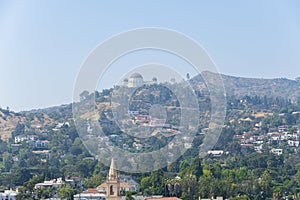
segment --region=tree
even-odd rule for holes
[[[94,174],[92,177],[85,179],[84,184],[86,188],[95,188],[100,185],[103,181],[103,180],[100,174]]]
[[[183,198],[185,200],[192,200],[197,198],[198,196],[198,184],[195,175],[190,174],[186,176],[182,179],[182,194],[181,198]]]
[[[201,159],[200,158],[196,158],[196,159],[191,167],[191,174],[195,175],[197,181],[199,180],[200,176],[201,176],[203,175],[203,171],[201,163]]]
[[[263,190],[267,197],[271,197],[272,195],[272,181],[270,173],[268,170],[265,170],[265,171],[262,176],[262,180],[261,185]]]
[[[188,162],[185,160],[184,160],[180,162],[179,171],[180,172],[184,171],[186,168],[190,166]]]
[[[30,200],[34,200],[31,193],[27,192],[26,188],[21,188],[20,187],[19,192],[16,197],[16,200],[25,200],[23,199]]]
[[[198,181],[200,177],[201,176],[203,175],[203,171],[201,163],[201,159],[200,158],[196,158],[193,164],[185,169],[186,170],[182,171],[181,176],[183,177],[192,175],[195,176],[196,180]]]
[[[126,200],[132,200],[135,198],[132,197],[133,193],[132,191],[126,191],[125,196],[126,196]]]
[[[140,182],[140,188],[144,196],[148,196],[152,195],[151,191],[150,190],[151,185],[150,178],[149,176],[142,178]]]
[[[70,150],[71,154],[75,155],[76,156],[77,156],[82,153],[82,148],[79,146],[72,146]]]
[[[9,172],[13,164],[12,156],[10,155],[8,155],[8,156],[4,158],[4,163],[5,171],[8,172]]]
[[[187,80],[190,80],[190,74],[188,72],[186,75]]]
[[[74,194],[74,190],[71,186],[67,184],[67,185],[64,186],[60,188],[58,192],[58,196],[61,198],[72,199]]]
[[[21,135],[25,133],[25,125],[23,124],[18,123],[15,128],[15,129],[12,133],[13,136]]]
[[[81,93],[80,93],[79,97],[80,95],[80,99],[81,101],[87,99],[89,95],[89,92],[86,90],[85,90]]]

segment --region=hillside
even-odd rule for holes
[[[0,136],[1,140],[5,141],[10,138],[11,138],[11,134],[14,130],[16,126],[19,121],[22,121],[21,117],[17,114],[13,112],[7,111],[9,110],[0,109]]]
[[[225,75],[221,75],[223,80],[227,97],[231,97],[240,98],[246,96],[275,97],[281,97],[284,99],[291,100],[292,103],[300,103],[300,82],[283,78],[269,79],[247,78],[237,77]],[[52,126],[60,122],[72,120],[72,104],[58,106],[42,109],[33,110],[17,113],[2,109],[0,111],[0,133],[1,139],[5,141],[10,138],[18,123],[25,124],[28,129],[29,129],[33,126],[41,124],[41,125],[46,126],[44,125]],[[217,74],[205,71],[200,75],[193,77],[190,81],[194,88],[204,94],[208,92],[203,77],[207,80],[212,81],[217,78]],[[107,95],[104,95],[104,101],[97,102],[99,112],[107,107],[109,100]]]
[[[249,78],[237,77],[225,75],[222,74],[221,76],[223,80],[225,89],[228,97],[229,96],[242,97],[247,95],[250,96],[256,96],[281,97],[285,99],[289,99],[294,103],[300,103],[300,81],[297,81],[284,78],[269,79]],[[197,88],[205,88],[205,85],[202,77],[206,77],[206,79],[211,79],[218,75],[207,71],[202,73],[202,75],[198,75],[191,79],[191,83]]]

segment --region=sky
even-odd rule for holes
[[[258,0],[240,1],[236,0],[222,1],[178,1],[174,0],[156,1],[139,1],[135,0],[119,1],[86,1],[30,0],[24,1],[0,0],[0,106],[5,109],[8,105],[11,110],[17,111],[48,107],[72,102],[75,81],[82,65],[92,51],[105,40],[116,34],[133,29],[147,27],[157,27],[171,29],[182,33],[194,39],[204,48],[216,65],[220,73],[244,77],[269,78],[277,78],[284,77],[292,79],[300,76],[300,2],[296,0],[270,0],[262,1]],[[145,52],[144,57],[151,58],[152,53]],[[176,69],[185,73],[184,66]],[[107,78],[119,80],[120,77],[111,77]],[[116,72],[120,66],[115,66]],[[133,62],[132,58],[127,62]],[[108,76],[118,76],[113,74]]]

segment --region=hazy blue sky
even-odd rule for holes
[[[1,94],[0,105],[4,107],[8,106],[15,110],[20,110],[52,106],[72,102],[73,86],[82,63],[92,50],[105,39],[120,32],[135,28],[148,27],[159,27],[173,29],[183,33],[195,39],[205,48],[217,65],[221,73],[238,76],[266,78],[275,77],[281,77],[294,78],[300,76],[300,1],[279,0],[253,1],[176,1],[172,0],[158,1],[42,1],[22,1],[0,0],[0,88]]]

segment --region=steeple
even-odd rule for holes
[[[112,158],[111,163],[110,169],[109,171],[108,180],[115,180],[119,178],[118,175],[118,173],[116,169],[115,164],[114,158]]]
[[[112,157],[111,164],[108,175],[106,183],[107,183],[107,188],[106,192],[107,192],[106,196],[106,200],[120,200],[120,184],[119,177],[117,169],[116,171],[115,162],[113,158]]]

